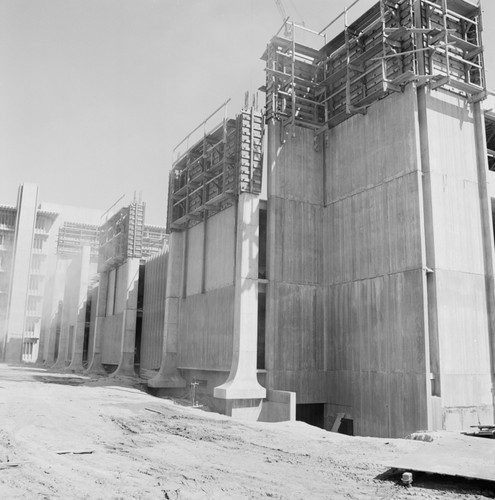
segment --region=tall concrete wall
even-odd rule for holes
[[[202,369],[229,370],[232,357],[232,340],[234,304],[235,230],[235,207],[233,206],[207,219],[205,236],[205,222],[198,224],[187,231],[187,247],[185,264],[186,268],[182,278],[186,280],[186,296],[181,299],[179,327],[178,362],[179,367]]]
[[[487,270],[483,248],[484,236],[480,195],[480,184],[485,182],[480,177],[477,162],[478,153],[475,137],[475,123],[472,108],[465,100],[443,91],[426,94],[424,124],[427,134],[424,139],[429,152],[429,159],[425,167],[426,180],[431,190],[429,199],[431,204],[431,230],[434,236],[428,247],[429,266],[434,272],[429,276],[436,314],[432,327],[432,337],[437,341],[432,347],[432,354],[435,358],[435,376],[437,380],[437,390],[442,402],[442,426],[451,431],[478,424],[493,421],[493,403],[490,352],[490,330],[485,283]],[[492,304],[495,297],[488,297]]]
[[[64,289],[62,311],[62,318],[60,326],[60,336],[58,346],[58,357],[52,368],[57,369],[63,369],[69,361],[70,363],[69,369],[76,371],[83,371],[83,352],[86,318],[86,311],[88,295],[88,287],[90,278],[96,271],[96,263],[90,263],[90,247],[86,246],[81,248],[80,254],[64,262],[68,265],[64,280]],[[61,260],[61,270],[64,267]]]
[[[297,403],[325,402],[324,344],[323,329],[323,290],[321,284],[323,268],[322,226],[323,222],[323,153],[319,143],[314,142],[313,131],[297,128],[294,137],[288,133],[285,143],[281,143],[279,124],[270,123],[268,135],[267,274],[268,280],[266,306],[266,351],[267,387],[272,389],[297,392]]]
[[[100,331],[103,341],[102,360],[103,364],[116,364],[120,366],[124,361],[122,357],[124,356],[126,368],[132,373],[134,360],[134,346],[137,314],[137,305],[139,270],[139,259],[128,259],[125,263],[109,273],[105,310],[107,315],[101,317],[97,327]]]
[[[163,345],[163,333],[165,322],[165,300],[167,277],[168,255],[168,250],[151,258],[145,263],[144,270],[144,282],[143,313],[141,339],[141,353],[140,366],[141,370],[157,370],[160,368]]]
[[[311,131],[300,128],[281,136],[278,123],[269,123],[268,192],[268,271],[266,336],[267,388],[297,392],[297,403],[324,403],[328,426],[340,412],[353,420],[355,434],[400,437],[421,428],[461,429],[493,418],[490,342],[495,298],[487,293],[493,270],[493,230],[481,196],[486,189],[484,146],[477,143],[483,134],[476,128],[471,104],[446,92],[417,90],[414,84],[371,105],[365,115],[355,115],[325,133],[318,144]]]
[[[421,163],[417,118],[417,100],[414,88],[410,85],[404,94],[393,95],[372,105],[365,116],[356,115],[329,131],[326,153],[326,205],[324,219],[325,351],[328,374],[327,400],[334,415],[341,412],[353,419],[355,432],[362,435],[403,436],[415,430],[428,427],[427,395],[428,351],[424,295],[426,283],[424,264]]]

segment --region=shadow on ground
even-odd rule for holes
[[[465,494],[478,495],[488,498],[495,498],[494,483],[487,481],[436,474],[432,474],[424,472],[413,472],[413,482],[411,486],[404,486],[401,481],[403,471],[392,468],[375,477],[375,479],[390,483],[394,483],[398,489],[402,489],[410,491],[411,495],[414,495],[414,490],[419,491],[420,489],[441,491],[446,494],[453,492]]]

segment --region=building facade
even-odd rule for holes
[[[493,116],[483,101],[487,97],[483,61],[481,8],[465,0],[381,0],[327,44],[324,34],[289,22],[269,43],[263,57],[267,65],[265,116],[256,121],[256,109],[245,108],[235,119],[222,121],[174,162],[170,180],[168,224],[171,232],[167,277],[162,365],[148,386],[168,392],[195,383],[208,404],[227,413],[268,420],[290,414],[295,394],[297,419],[353,434],[400,437],[419,429],[463,429],[480,422],[493,423],[493,360],[495,317],[493,227],[488,177],[494,152]],[[266,124],[266,201],[261,197],[261,141],[264,120]],[[315,41],[308,44],[308,31]]]
[[[76,217],[73,225],[94,223],[99,221],[100,212],[40,203],[38,187],[32,184],[25,183],[19,187],[17,202],[16,206],[10,207],[4,206],[0,207],[1,271],[1,299],[0,315],[2,359],[8,362],[35,362],[42,353],[44,348],[40,342],[47,300],[51,293],[51,283],[57,260],[65,254],[58,246],[61,229],[67,224],[71,224],[70,219]],[[85,238],[80,238],[79,245],[83,244]]]
[[[139,373],[143,325],[143,302],[147,261],[156,255],[166,251],[167,235],[164,227],[145,225],[145,204],[135,200],[108,215],[99,229],[98,285],[95,291],[91,323],[92,327],[89,339],[91,356],[88,361],[88,372],[103,373],[114,369],[116,374],[132,376]],[[162,337],[161,324],[152,322],[145,332],[153,337]]]

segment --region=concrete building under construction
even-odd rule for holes
[[[98,283],[93,292],[92,299],[91,327],[88,338],[88,372],[106,373],[105,367],[116,369],[116,374],[135,375],[135,365],[140,365],[141,339],[143,328],[143,303],[145,283],[146,260],[161,254],[166,250],[167,238],[164,227],[145,225],[145,204],[141,201],[134,200],[129,203],[119,205],[106,215],[106,219],[99,229]],[[147,322],[145,338],[162,333],[162,323]],[[148,368],[148,358],[145,358],[144,369]]]
[[[348,23],[347,11],[330,24],[343,23],[342,33],[327,42],[324,30],[316,32],[288,21],[269,42],[263,58],[266,62],[266,110],[247,106],[234,118],[211,116],[181,144],[170,174],[168,216],[170,233],[161,368],[148,385],[166,392],[197,383],[198,396],[225,413],[266,420],[290,418],[296,408],[297,418],[330,429],[361,435],[400,437],[418,429],[460,429],[479,422],[493,423],[494,332],[495,320],[492,206],[487,182],[495,152],[495,116],[483,102],[487,96],[483,59],[481,7],[465,0],[381,0],[355,21]]]
[[[83,245],[88,245],[98,252],[94,245],[101,213],[96,210],[40,202],[38,187],[33,184],[25,183],[19,187],[16,206],[0,205],[0,359],[9,362],[35,362],[39,357],[44,359],[47,355],[48,344],[43,341],[47,338],[43,331],[48,329],[53,310],[58,310],[58,300],[62,299],[63,287],[55,287],[55,275],[61,281],[72,257],[79,252]]]
[[[134,339],[130,348],[131,363],[139,359],[145,262],[152,256],[162,255],[161,259],[166,259],[166,235],[164,227],[144,224],[145,203],[135,200],[124,206],[123,196],[108,212],[40,202],[38,186],[26,183],[19,187],[17,204],[13,206],[0,205],[0,361],[38,363],[53,369],[81,371],[89,365],[94,369],[103,362],[110,367],[119,365],[122,337],[121,308],[124,298],[131,294],[127,333]],[[145,338],[162,333],[159,321],[147,321]],[[144,366],[156,367],[154,363],[146,358]],[[135,284],[135,293],[128,289],[129,283]],[[131,267],[134,273],[131,278],[127,275]],[[105,294],[98,292],[104,288]]]

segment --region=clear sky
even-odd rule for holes
[[[265,82],[264,65],[260,58],[268,41],[283,22],[274,0],[0,0],[0,204],[14,204],[18,185],[24,181],[39,184],[41,201],[106,209],[122,195],[140,191],[147,204],[147,223],[165,224],[168,173],[174,146],[212,111],[230,97],[232,116],[242,107],[245,91],[254,91]],[[282,0],[287,14],[308,27],[319,30],[350,4],[351,0]],[[484,40],[488,87],[495,89],[495,30],[485,29]],[[495,22],[495,1],[484,0],[484,25],[488,27]],[[353,10],[358,16],[376,0],[361,0]]]

